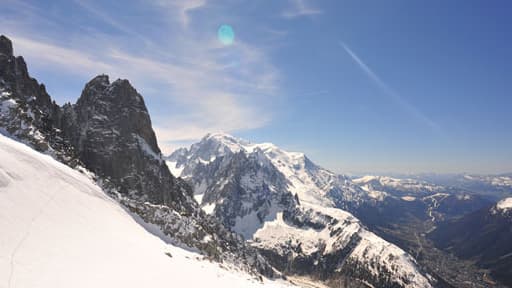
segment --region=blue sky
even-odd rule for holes
[[[440,172],[500,173],[512,171],[512,32],[512,4],[508,1],[380,1],[298,0],[282,1],[162,0],[101,1],[97,0],[39,1],[0,0],[0,32],[13,40],[16,54],[25,56],[31,74],[46,85],[51,95],[59,103],[76,100],[87,81],[101,73],[129,80],[145,98],[162,148],[167,152],[198,140],[206,133],[222,131],[256,142],[272,142],[286,149],[305,152],[312,160],[337,172],[402,172]],[[232,26],[236,36],[233,45],[223,45],[217,38],[217,30],[223,23]]]

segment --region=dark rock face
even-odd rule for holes
[[[142,97],[130,84],[127,80],[120,80],[110,83],[107,75],[97,76],[87,84],[76,104],[66,104],[62,108],[52,101],[44,86],[29,76],[27,67],[22,57],[14,57],[11,41],[2,35],[0,41],[0,85],[2,108],[0,123],[7,133],[32,145],[35,149],[55,155],[60,160],[72,165],[77,165],[80,160],[86,168],[116,184],[120,193],[127,194],[152,203],[171,205],[176,209],[191,211],[195,204],[191,197],[191,189],[183,182],[173,177],[162,159],[148,113]]]
[[[34,102],[34,107],[41,109],[43,113],[51,113],[56,106],[51,100],[45,89],[44,85],[39,85],[36,80],[29,76],[26,64],[22,56],[14,57],[13,54],[12,44],[9,39],[2,35],[0,38],[0,76],[4,87],[8,88],[19,97],[19,99],[28,102]]]
[[[6,37],[3,35],[1,35],[0,38],[0,54],[7,55],[13,55],[13,50],[11,41]]]
[[[60,129],[58,129],[58,119],[61,113],[60,107],[52,101],[44,86],[29,76],[26,64],[22,56],[16,57],[13,54],[12,44],[9,39],[2,35],[0,41],[0,130],[4,129],[4,133],[11,135],[32,146],[38,151],[50,153],[65,163],[71,163],[74,158],[74,152],[73,148],[64,138]]]
[[[143,98],[130,84],[127,80],[120,80],[110,83],[107,75],[102,75],[96,77],[87,84],[76,104],[68,107],[63,115],[61,123],[66,134],[75,148],[80,159],[86,167],[101,177],[109,179],[117,185],[120,193],[130,195],[152,203],[169,205],[176,209],[192,210],[195,204],[191,197],[191,191],[189,187],[171,175],[162,158]]]
[[[262,156],[257,153],[248,156],[244,153],[236,153],[229,156],[219,157],[209,165],[196,165],[193,174],[197,176],[190,180],[196,188],[207,183],[202,200],[203,205],[215,203],[214,215],[227,227],[242,235],[247,239],[251,238],[256,229],[262,226],[266,218],[274,218],[276,212],[293,207],[298,204],[292,194],[286,190],[286,180],[284,176],[276,171]],[[260,224],[249,227],[239,226],[237,220],[248,217],[257,218],[250,222]],[[222,178],[224,181],[215,181]]]

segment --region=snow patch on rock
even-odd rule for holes
[[[498,202],[496,206],[498,210],[507,211],[512,209],[512,197],[508,197],[510,198],[506,198]]]

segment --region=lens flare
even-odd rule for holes
[[[233,44],[235,37],[234,31],[232,27],[229,25],[224,24],[220,26],[217,33],[218,39],[223,45],[229,45]]]

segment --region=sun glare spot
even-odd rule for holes
[[[223,45],[229,45],[233,44],[235,37],[234,31],[232,27],[229,25],[224,24],[220,26],[217,33],[218,39]]]

